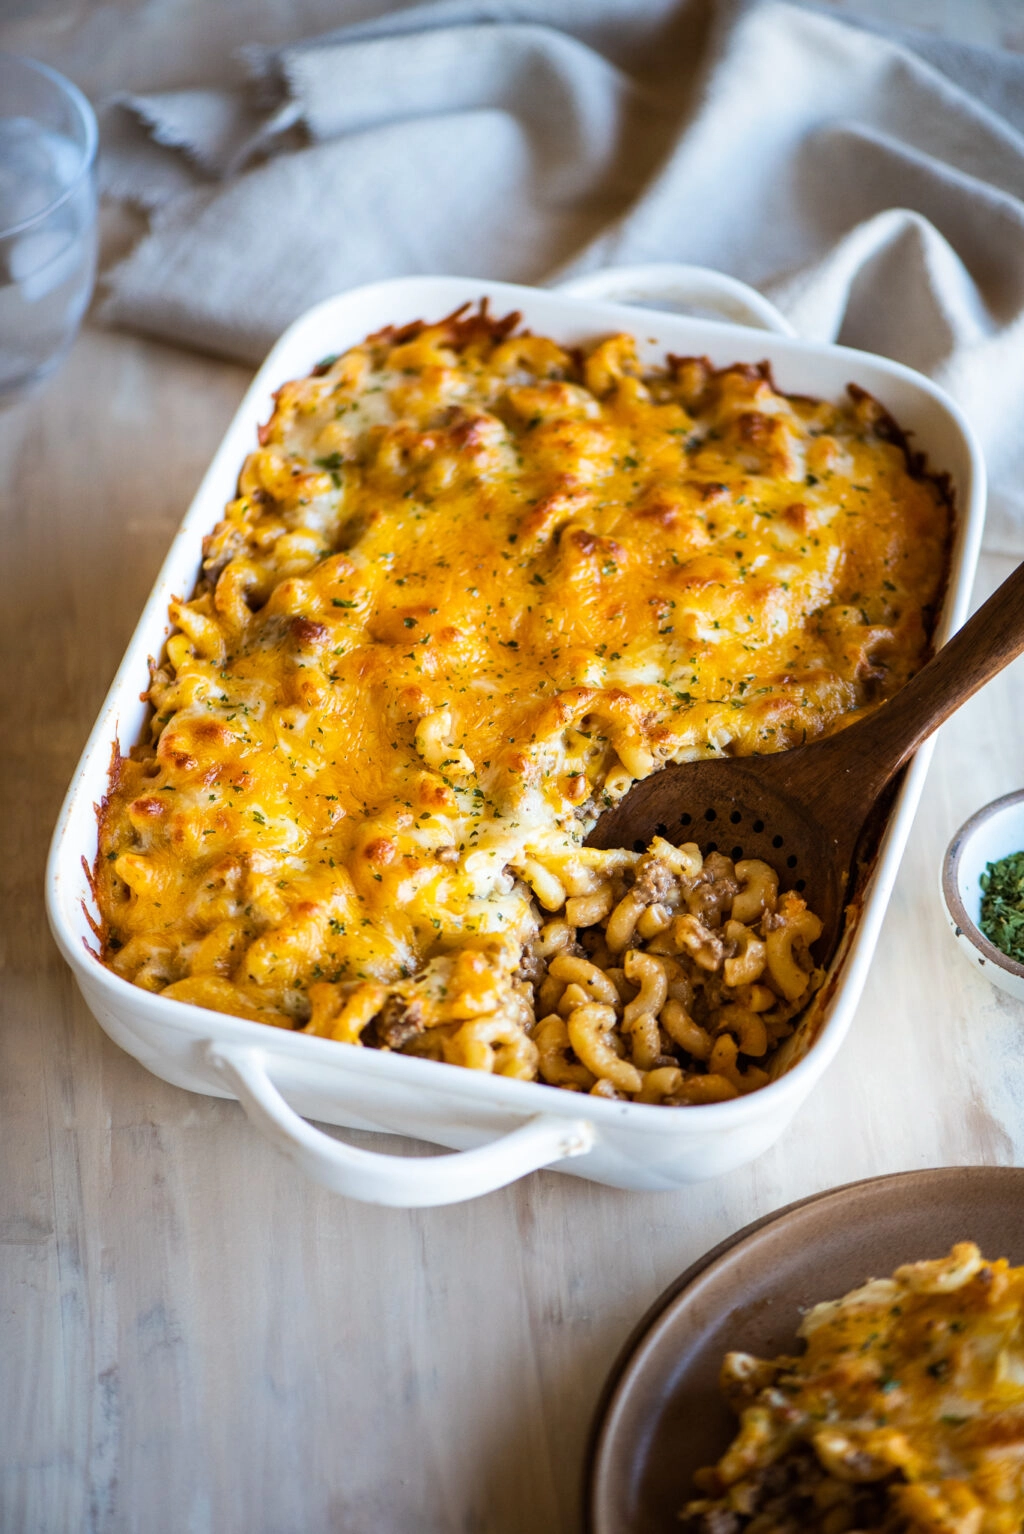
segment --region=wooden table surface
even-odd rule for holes
[[[577,1527],[582,1456],[592,1405],[621,1341],[658,1292],[699,1254],[753,1218],[806,1194],[869,1175],[944,1164],[1019,1163],[1024,1159],[1024,1012],[960,960],[942,920],[937,885],[940,856],[952,831],[974,808],[1024,778],[1024,667],[1018,662],[944,728],[862,1005],[840,1055],[781,1141],[750,1168],[676,1194],[626,1194],[547,1172],[471,1204],[410,1214],[347,1203],[307,1183],[251,1129],[236,1104],[188,1094],[162,1083],[111,1044],[87,1012],[47,932],[41,894],[47,842],[67,781],[174,529],[248,381],[244,369],[90,326],[46,394],[0,415],[0,539],[3,719],[0,879],[3,884],[0,1134],[0,1528],[7,1534],[130,1531],[146,1534],[372,1534],[568,1534]],[[157,46],[199,13],[195,1],[127,6],[58,3],[19,7],[0,28],[0,46],[18,46],[89,75],[89,86],[154,83]],[[1007,9],[1001,0],[931,8],[948,29],[993,42]],[[129,10],[139,26],[138,76],[104,77],[103,38],[118,70],[131,58],[115,20]],[[983,556],[977,600],[1011,570],[1009,554]],[[323,26],[328,8],[307,0],[298,20]],[[908,23],[921,18],[922,0],[885,8]]]

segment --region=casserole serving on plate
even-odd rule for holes
[[[834,1188],[773,1212],[733,1235],[674,1281],[638,1324],[613,1366],[595,1415],[588,1454],[585,1527],[589,1534],[684,1534],[679,1511],[695,1495],[694,1474],[727,1451],[736,1431],[736,1416],[720,1389],[723,1361],[729,1351],[765,1358],[800,1352],[797,1333],[816,1307],[906,1264],[943,1253],[965,1238],[1019,1266],[1024,1257],[1024,1232],[1019,1217],[1024,1171],[1018,1167],[958,1166],[895,1174]],[[991,1528],[1017,1527],[1013,1513],[1020,1486],[1019,1445],[1014,1430],[1020,1298],[996,1269],[959,1293],[968,1304],[965,1317],[922,1315],[912,1335],[911,1376],[891,1366],[885,1325],[863,1327],[832,1370],[827,1363],[821,1380],[826,1389],[856,1375],[861,1435],[906,1455],[912,1481],[927,1479],[927,1449],[950,1435],[940,1452],[964,1521],[948,1518],[947,1509],[930,1507],[911,1527],[946,1533],[979,1526],[964,1484],[965,1457],[1001,1506]],[[775,1513],[771,1527],[819,1528],[818,1519],[839,1499],[833,1487],[807,1517]],[[749,1471],[773,1438],[767,1412],[747,1438]],[[836,1417],[821,1400],[814,1404],[826,1454]],[[793,1438],[798,1444],[808,1420],[792,1411]],[[956,1283],[961,1269],[938,1308],[957,1306]],[[723,1526],[745,1527],[751,1503]],[[780,1468],[765,1479],[777,1489],[788,1480]],[[898,1486],[902,1477],[889,1471],[883,1478],[887,1490]],[[788,1388],[774,1398],[778,1409],[790,1394]],[[857,1490],[856,1467],[845,1486]],[[991,1339],[969,1338],[974,1327]]]
[[[912,768],[888,827],[864,908],[821,992],[822,1002],[790,1053],[791,1068],[750,1097],[668,1114],[652,1112],[650,1101],[575,1099],[526,1081],[451,1071],[434,1059],[406,1059],[263,1028],[253,1020],[260,1008],[229,998],[223,1014],[196,1008],[212,984],[218,993],[232,990],[227,981],[171,983],[179,1002],[131,986],[99,966],[87,943],[93,888],[81,879],[82,859],[91,868],[96,848],[95,822],[88,824],[93,804],[104,799],[111,747],[140,739],[146,712],[137,699],[147,655],[160,655],[169,634],[168,600],[194,590],[203,542],[225,502],[232,500],[238,469],[269,410],[271,391],[289,378],[306,374],[330,352],[321,372],[331,369],[333,358],[372,331],[450,312],[466,302],[486,297],[497,316],[517,309],[532,332],[555,337],[561,348],[589,345],[610,333],[633,330],[640,367],[649,368],[668,353],[709,357],[712,369],[767,360],[782,394],[811,396],[840,404],[849,383],[881,399],[927,457],[929,469],[948,474],[960,517],[945,610],[935,633],[940,641],[962,614],[979,537],[983,491],[980,462],[967,426],[934,386],[896,365],[839,349],[809,346],[784,336],[767,342],[748,329],[666,315],[648,316],[638,335],[635,311],[498,284],[472,284],[454,279],[405,279],[348,294],[317,308],[291,328],[261,370],[213,464],[169,556],[81,764],[55,836],[49,896],[53,928],[91,1006],[112,1036],[167,1079],[208,1091],[226,1083],[254,1115],[326,1182],[362,1196],[397,1202],[437,1202],[470,1195],[566,1154],[585,1154],[577,1166],[585,1174],[625,1186],[669,1187],[697,1176],[712,1175],[753,1155],[777,1134],[836,1047],[855,1001],[920,785],[923,758]],[[355,1152],[303,1124],[285,1099],[303,1112],[328,1121],[411,1133],[458,1147],[479,1145],[468,1155],[418,1163]],[[455,803],[466,754],[444,729],[435,742],[426,727],[441,717],[430,712],[416,731],[416,748],[428,766],[450,775],[446,790]],[[211,630],[201,598],[171,603],[179,633],[168,647],[168,655],[203,653],[205,662],[214,662],[207,630]],[[109,839],[102,844],[125,886],[153,879],[156,865],[132,854],[130,839]],[[300,574],[290,594],[280,585],[268,605],[278,622],[302,623],[302,643],[334,637],[330,623],[277,615],[277,605],[305,585]],[[139,942],[127,932],[132,962],[117,966],[146,985],[156,962],[156,984],[165,986],[172,975],[150,946],[136,969]],[[341,452],[320,453],[309,486],[331,498],[329,478],[340,465]],[[438,609],[414,604],[384,615],[411,628],[423,619],[425,645],[430,640],[428,615]],[[133,784],[131,808],[137,815],[166,814],[156,791],[145,798]],[[518,866],[509,858],[515,872],[548,904],[551,888],[542,891],[543,867]],[[346,558],[324,547],[319,575],[338,584]],[[293,999],[280,987],[269,999],[303,1024],[304,997]],[[300,685],[282,728],[301,727],[306,692]],[[264,942],[263,972],[272,973],[279,962],[279,942]],[[374,837],[372,844],[380,854],[380,878],[392,847],[389,837]],[[465,451],[487,447],[502,451],[500,423],[491,418],[496,444],[465,442]],[[293,778],[301,766],[301,739],[289,735],[284,742],[294,749]],[[330,599],[334,608],[352,608],[356,587]],[[164,783],[154,760],[153,790],[175,792],[175,780]],[[202,834],[213,837],[228,817],[220,810]],[[245,806],[260,829],[266,821],[265,805]],[[616,574],[613,540],[608,540],[604,573]],[[741,416],[750,427],[774,428],[767,416]],[[186,742],[171,754],[184,765],[193,760]],[[182,690],[167,676],[157,690],[170,696]],[[468,418],[459,425],[479,435],[482,418]],[[481,1147],[479,1141],[511,1128],[512,1135]],[[292,403],[297,385],[283,392],[277,410]],[[615,463],[630,473],[638,461],[627,454]],[[624,764],[636,742],[615,745]],[[588,558],[599,539],[590,531],[582,556]],[[585,799],[585,772],[570,780]],[[211,718],[202,728],[232,732]],[[509,573],[525,564],[518,549]],[[540,414],[519,426],[527,431],[540,420]],[[529,404],[527,387],[513,407]],[[299,394],[296,407],[301,413],[310,403]],[[806,514],[803,505],[790,505],[786,512]],[[680,406],[666,399],[665,417]],[[240,519],[244,518],[244,503],[233,501]],[[753,627],[760,618],[747,613],[745,621]],[[208,685],[201,676],[190,678],[195,686]],[[706,292],[715,280],[710,275],[703,279]],[[415,648],[405,660],[418,663]],[[671,623],[658,633],[673,633]],[[681,1119],[691,1122],[681,1134]],[[557,386],[571,394],[571,384]]]

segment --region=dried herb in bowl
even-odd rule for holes
[[[979,926],[982,932],[993,944],[1014,961],[1024,964],[1024,851],[1019,851],[997,861],[988,863],[980,880],[982,896]]]

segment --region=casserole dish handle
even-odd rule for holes
[[[572,297],[613,302],[641,304],[673,312],[708,311],[729,322],[771,331],[792,337],[797,333],[786,317],[758,291],[737,279],[712,269],[694,265],[667,262],[607,268],[558,284],[556,290]]]
[[[251,1123],[308,1175],[329,1189],[364,1202],[403,1208],[446,1205],[483,1195],[561,1159],[585,1154],[594,1144],[594,1129],[588,1121],[540,1114],[493,1142],[470,1150],[425,1157],[390,1155],[354,1148],[313,1127],[289,1106],[270,1077],[264,1052],[260,1047],[209,1043],[206,1052],[209,1063],[239,1101]]]

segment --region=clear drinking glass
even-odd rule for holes
[[[73,84],[48,67],[23,57],[0,52],[0,405],[28,390],[57,367],[73,341],[90,298],[95,274],[97,239],[95,165],[97,124],[89,102]]]

